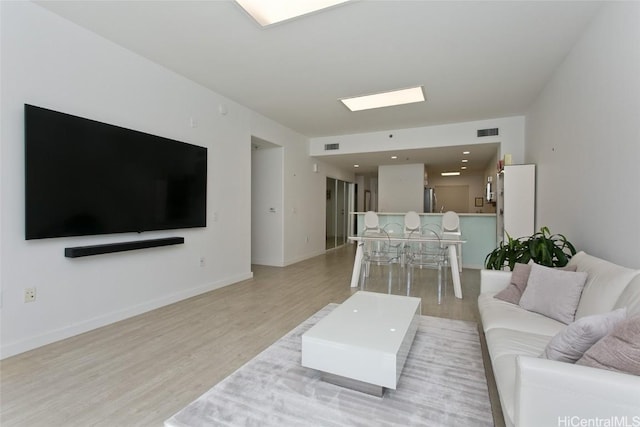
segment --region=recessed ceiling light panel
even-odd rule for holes
[[[349,1],[350,0],[234,0],[263,27],[304,15]]]
[[[358,111],[398,105],[400,105],[425,101],[422,86],[409,88],[356,97],[339,99],[352,111]]]

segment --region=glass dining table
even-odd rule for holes
[[[439,239],[429,236],[416,235],[415,233],[388,233],[384,232],[374,233],[368,232],[365,234],[360,234],[348,237],[349,240],[357,242],[357,246],[351,282],[351,287],[358,287],[363,256],[363,251],[364,241],[371,240],[389,241],[394,243],[421,242],[439,242],[447,248],[449,262],[455,297],[461,299],[462,294],[459,265],[458,266],[457,247],[458,246],[467,242],[460,235],[458,238],[448,237],[444,237]]]

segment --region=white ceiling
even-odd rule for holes
[[[172,70],[309,137],[349,134],[523,115],[577,40],[602,3],[575,1],[388,1],[360,0],[262,29],[234,1],[43,1],[38,4],[116,43]],[[423,84],[428,102],[350,113],[338,98],[408,87]]]

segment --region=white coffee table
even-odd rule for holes
[[[396,389],[403,368],[417,330],[421,308],[421,298],[358,291],[302,335],[302,366],[312,368],[323,372],[323,380],[378,396],[384,394],[384,388]]]

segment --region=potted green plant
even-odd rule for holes
[[[499,270],[507,268],[512,271],[516,263],[528,263],[531,261],[538,264],[550,267],[564,267],[576,252],[575,248],[572,243],[568,241],[564,235],[560,234],[551,234],[546,225],[533,235],[516,239],[512,238],[507,234],[507,242],[500,242],[499,246],[486,256],[485,261],[485,268]]]
[[[512,271],[515,265],[515,264],[519,262],[524,252],[524,246],[521,240],[512,238],[507,232],[507,242],[501,241],[498,247],[488,254],[485,260],[485,268],[489,269],[500,270],[507,267]]]

